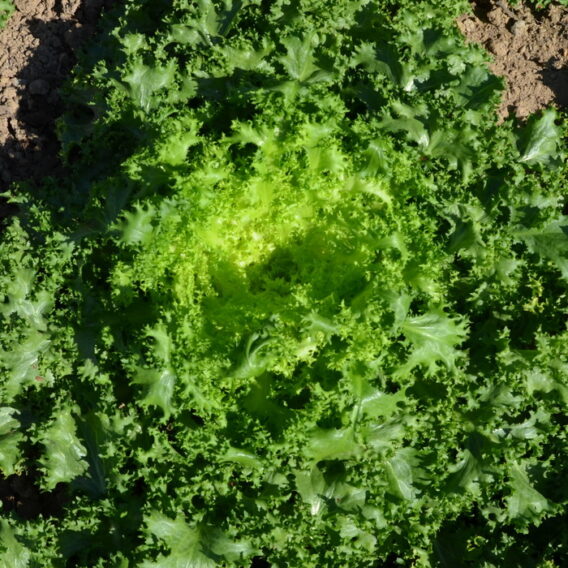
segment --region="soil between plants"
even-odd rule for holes
[[[498,114],[502,120],[511,114],[523,118],[547,106],[568,107],[568,8],[553,4],[546,11],[534,12],[524,2],[511,7],[505,0],[476,0],[472,5],[474,14],[462,16],[457,22],[460,29],[468,41],[482,44],[492,56],[493,62],[490,66],[493,73],[504,78],[507,86]]]

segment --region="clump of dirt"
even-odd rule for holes
[[[59,147],[55,132],[55,119],[62,113],[63,107],[58,90],[75,62],[75,54],[82,44],[94,31],[102,9],[113,4],[113,0],[15,0],[16,10],[0,33],[0,191],[6,190],[11,182],[19,180],[39,180],[47,175],[56,175],[62,172],[58,156]]]
[[[524,2],[511,6],[503,0],[476,0],[473,4],[474,14],[462,16],[457,22],[461,31],[469,41],[482,44],[493,56],[492,70],[495,74],[505,78],[507,86],[499,112],[500,119],[505,119],[510,113],[523,118],[551,104],[560,107],[568,107],[568,8],[557,5],[550,6],[546,12],[534,13]]]

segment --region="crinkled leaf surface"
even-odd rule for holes
[[[0,407],[0,470],[5,476],[12,475],[15,471],[16,466],[21,458],[21,455],[18,447],[23,438],[20,428],[20,423],[15,416],[19,415],[16,409],[8,407]]]
[[[49,489],[53,489],[59,482],[69,482],[81,475],[87,470],[88,465],[85,459],[87,451],[77,436],[77,428],[72,408],[65,407],[58,410],[53,421],[42,433],[41,441],[45,449],[45,453],[40,459],[45,474],[45,486]]]
[[[149,533],[164,541],[169,550],[169,554],[160,556],[155,562],[145,562],[141,565],[145,567],[186,568],[212,568],[218,566],[221,559],[230,560],[242,559],[250,556],[253,551],[249,544],[242,542],[238,543],[230,540],[218,529],[207,527],[191,527],[181,518],[171,519],[160,513],[152,513],[146,520],[146,525]]]
[[[0,565],[3,568],[27,568],[30,566],[31,552],[22,544],[18,540],[15,535],[13,530],[7,520],[0,520]]]
[[[514,464],[511,470],[512,492],[507,501],[509,517],[522,523],[537,521],[543,518],[544,514],[550,510],[550,504],[547,499],[532,486],[528,478],[526,473],[520,465]]]
[[[555,123],[557,119],[557,113],[550,109],[543,112],[542,116],[537,119],[533,119],[525,131],[521,132],[521,137],[519,141],[521,152],[521,161],[531,165],[539,163],[546,164],[558,156],[558,152],[560,129]]]

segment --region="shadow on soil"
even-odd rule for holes
[[[555,96],[555,101],[559,107],[568,107],[568,68],[564,67],[560,68],[556,67],[556,61],[550,60],[547,65],[540,73],[543,83],[549,87],[553,92]]]

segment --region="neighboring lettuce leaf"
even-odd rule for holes
[[[15,10],[14,4],[12,0],[0,0],[0,29],[4,26],[12,14]]]

